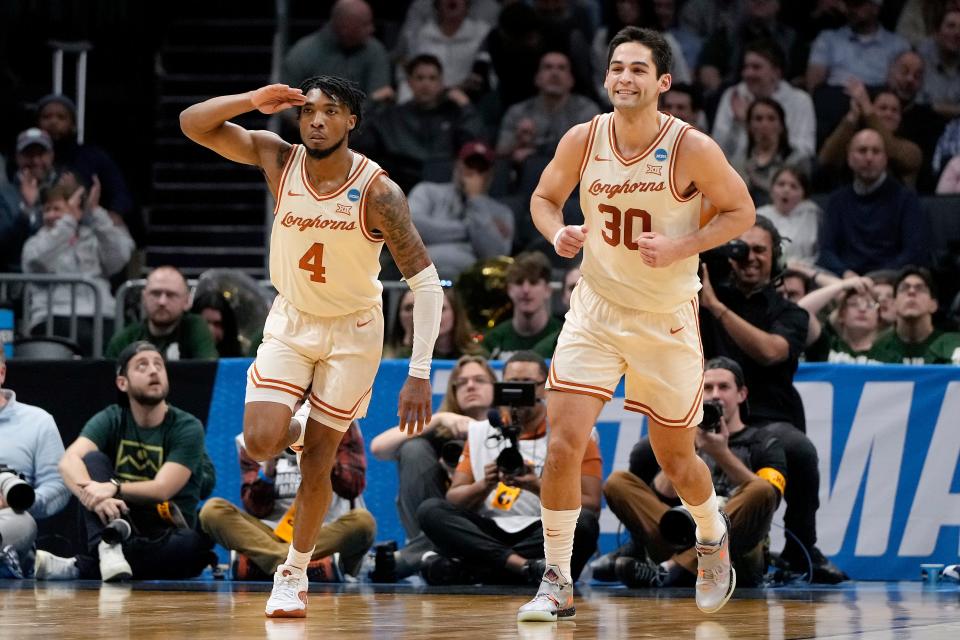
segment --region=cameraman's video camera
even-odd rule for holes
[[[700,261],[707,267],[711,281],[714,285],[727,281],[731,272],[730,260],[742,264],[746,262],[749,256],[749,245],[741,239],[733,239],[726,243],[700,254]]]
[[[35,489],[26,481],[24,477],[15,470],[4,465],[0,465],[0,493],[8,506],[18,513],[28,510],[35,503]]]
[[[499,471],[505,475],[514,476],[522,474],[525,465],[522,455],[519,450],[518,441],[522,423],[520,409],[533,407],[536,403],[536,385],[532,382],[495,382],[494,387],[494,393],[493,404],[497,407],[508,407],[511,419],[510,424],[505,424],[498,409],[492,407],[488,412],[488,418],[491,425],[498,430],[498,434],[493,436],[500,440],[507,440],[508,444],[500,453],[497,458],[497,466]]]
[[[723,405],[721,401],[717,399],[710,399],[703,402],[703,421],[697,426],[704,431],[716,433],[720,431],[721,427],[721,422],[723,415]]]

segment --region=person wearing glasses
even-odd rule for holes
[[[411,437],[396,425],[371,440],[371,453],[381,461],[396,460],[398,473],[397,508],[399,517],[407,538],[405,546],[397,550],[395,544],[378,545],[374,569],[370,577],[376,582],[394,582],[419,571],[424,554],[435,549],[421,530],[416,515],[421,504],[431,498],[443,498],[451,482],[451,476],[471,422],[484,420],[493,402],[493,383],[498,379],[486,359],[477,355],[463,355],[450,372],[444,399],[419,437]]]
[[[545,570],[544,541],[540,503],[541,477],[547,456],[548,429],[545,385],[548,372],[545,360],[533,351],[518,351],[505,363],[503,382],[534,383],[536,400],[531,407],[512,407],[511,415],[500,417],[504,424],[519,423],[517,445],[524,464],[510,469],[500,457],[501,452],[512,445],[494,419],[476,420],[469,423],[466,443],[445,497],[435,497],[424,502],[416,512],[420,527],[439,552],[424,559],[421,573],[428,584],[538,584]],[[575,581],[598,544],[602,462],[596,440],[590,437],[581,462],[580,500],[582,508],[576,523],[572,548],[571,579]]]
[[[808,347],[805,352],[806,361],[822,361],[837,363],[860,364],[873,363],[868,354],[881,331],[880,318],[880,305],[873,292],[874,284],[870,278],[855,276],[834,282],[806,294],[797,301],[797,305],[809,312],[811,320],[811,332],[818,334],[807,338]]]
[[[938,309],[937,293],[930,272],[926,269],[910,265],[901,271],[894,285],[894,304],[897,315],[894,328],[879,338],[870,350],[870,357],[878,362],[914,365],[931,364],[960,364],[960,333],[943,331],[933,325],[933,315]]]

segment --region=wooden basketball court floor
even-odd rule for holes
[[[307,620],[267,620],[262,611],[271,584],[204,580],[180,582],[136,582],[125,586],[83,581],[56,583],[4,580],[0,581],[0,640],[71,639],[135,640],[264,638],[268,640],[303,640],[317,638],[351,638],[381,640],[397,638],[552,639],[661,638],[667,639],[730,640],[824,638],[870,640],[905,639],[951,639],[960,637],[960,588],[955,584],[886,583],[864,582],[835,587],[785,587],[762,590],[739,590],[724,609],[710,617],[697,611],[690,590],[646,591],[604,587],[578,589],[576,620],[558,623],[516,623],[516,608],[532,595],[529,589],[468,587],[436,588],[401,585],[312,585]]]

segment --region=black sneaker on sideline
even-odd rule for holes
[[[434,554],[424,558],[420,571],[422,577],[429,585],[436,586],[463,585],[472,583],[469,573],[463,563],[458,559],[447,558],[438,554]]]
[[[546,561],[542,558],[537,559],[528,559],[524,566],[524,576],[528,584],[533,585],[539,585],[546,570]]]
[[[813,547],[810,552],[813,567],[812,582],[819,584],[837,584],[849,580],[849,576],[826,557],[822,553],[817,547]]]
[[[615,572],[618,579],[626,586],[632,588],[646,588],[659,587],[661,583],[661,570],[659,566],[627,556],[622,556],[615,561]]]
[[[634,557],[637,555],[635,547],[632,540],[626,543],[615,550],[603,555],[589,563],[591,570],[593,579],[602,582],[615,582],[619,580],[616,574],[616,562],[621,556]]]

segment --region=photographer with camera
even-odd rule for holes
[[[204,448],[204,427],[197,418],[165,402],[170,388],[164,358],[153,344],[141,340],[126,347],[118,356],[115,383],[120,394],[117,402],[88,419],[77,439],[68,447],[58,467],[69,489],[80,500],[87,537],[87,552],[72,558],[63,558],[38,550],[34,576],[39,580],[98,579],[108,582],[129,579],[182,579],[196,576],[215,559],[212,540],[196,529],[198,502],[210,495],[215,479],[214,468]]]
[[[3,345],[0,341],[0,577],[21,578],[30,573],[32,563],[32,551],[37,535],[37,520],[50,517],[62,510],[71,496],[56,469],[64,451],[58,428],[52,416],[41,408],[18,402],[14,391],[2,388],[6,377],[6,366]]]
[[[458,359],[449,376],[445,397],[418,438],[394,426],[371,440],[371,452],[378,460],[396,460],[398,473],[397,510],[407,538],[406,546],[398,550],[395,541],[378,544],[371,579],[375,582],[394,582],[419,571],[424,554],[435,549],[420,527],[416,512],[423,502],[431,498],[443,498],[451,482],[451,477],[459,461],[471,422],[485,420],[493,401],[493,387],[497,377],[486,358],[476,355],[464,355]]]
[[[504,366],[503,383],[495,384],[494,403],[486,421],[470,423],[467,442],[445,499],[433,498],[423,503],[416,513],[420,526],[441,554],[425,559],[421,572],[429,584],[484,583],[539,583],[545,567],[540,507],[541,475],[546,458],[548,437],[544,386],[549,373],[545,361],[533,351],[521,351],[514,354]],[[598,536],[602,463],[596,442],[590,438],[581,465],[581,492],[582,510],[576,525],[573,547],[572,573],[575,580],[596,548]]]
[[[716,493],[725,503],[724,511],[730,519],[731,535],[730,553],[738,578],[738,586],[757,586],[767,568],[762,545],[769,532],[773,514],[787,485],[785,452],[782,445],[771,432],[745,424],[743,420],[748,392],[742,368],[730,358],[718,357],[706,362],[704,378],[704,417],[695,439],[697,452],[711,470]],[[606,556],[594,564],[596,578],[600,578],[600,564],[615,561],[616,577],[631,587],[660,587],[693,586],[697,569],[694,520],[681,505],[675,489],[656,461],[649,438],[643,438],[630,454],[630,471],[615,471],[606,482],[604,492],[608,505],[630,532],[638,558],[623,555],[618,558]],[[659,565],[651,566],[643,559],[643,549]]]
[[[781,237],[775,225],[766,217],[758,214],[754,225],[735,240],[703,255],[701,302],[700,324],[705,357],[727,356],[742,365],[745,382],[751,391],[751,417],[753,425],[770,430],[781,442],[786,452],[790,483],[784,496],[787,504],[784,524],[797,538],[789,536],[781,557],[797,573],[812,573],[813,582],[836,583],[848,578],[816,548],[816,512],[819,507],[819,466],[816,448],[806,436],[803,403],[792,381],[805,346],[809,325],[808,312],[781,296],[775,286],[785,269]]]

